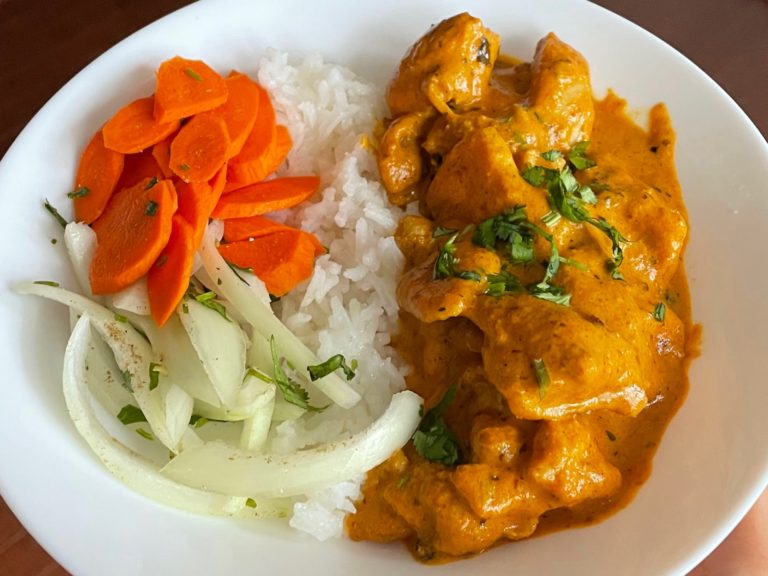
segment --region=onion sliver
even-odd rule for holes
[[[65,228],[64,235],[64,241],[69,258],[82,292],[88,297],[98,301],[102,300],[94,296],[91,291],[89,275],[90,265],[97,246],[97,239],[96,234],[92,228],[86,224],[75,222],[69,222]]]
[[[161,471],[170,478],[194,487],[235,495],[259,495],[269,497],[290,496],[308,493],[363,474],[384,461],[408,441],[419,424],[422,399],[411,391],[404,391],[394,395],[385,413],[366,429],[348,439],[289,454],[262,454],[241,450],[221,442],[212,442],[187,449],[168,463]]]
[[[255,516],[277,517],[286,515],[290,511],[291,501],[260,499],[243,506],[240,499],[196,489],[176,482],[160,474],[152,462],[124,446],[111,436],[98,421],[90,404],[85,381],[85,361],[89,345],[89,318],[84,314],[77,323],[72,333],[65,352],[63,374],[63,389],[65,400],[70,416],[78,431],[109,471],[134,490],[159,502],[181,509],[200,514],[250,517]]]
[[[275,316],[270,306],[257,297],[254,293],[232,270],[216,249],[213,226],[209,226],[205,233],[200,249],[200,254],[205,270],[215,283],[215,291],[229,301],[252,326],[268,340],[271,336],[275,337],[279,353],[284,356],[295,366],[302,370],[311,365],[319,364],[320,360]],[[313,383],[316,388],[338,405],[348,409],[358,403],[361,397],[355,390],[333,372]]]
[[[131,375],[131,387],[137,403],[144,414],[155,436],[169,449],[175,451],[178,440],[167,428],[162,396],[157,394],[158,390],[150,390],[150,373],[153,354],[150,345],[129,323],[116,320],[114,312],[80,295],[58,287],[40,284],[25,283],[15,286],[16,293],[35,295],[50,299],[66,305],[80,313],[89,315],[93,326],[113,351],[117,363],[121,371]]]

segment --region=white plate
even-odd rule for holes
[[[72,80],[41,110],[15,142],[0,165],[2,283],[0,345],[3,372],[0,402],[0,488],[5,499],[36,539],[69,570],[77,575],[168,574],[293,574],[303,569],[313,576],[347,574],[462,573],[567,575],[668,574],[686,572],[715,547],[747,510],[768,481],[768,399],[767,276],[760,233],[768,221],[768,146],[753,125],[726,94],[690,62],[650,34],[590,3],[570,0],[473,1],[471,11],[502,36],[503,51],[530,59],[537,39],[552,29],[589,59],[597,93],[611,86],[635,107],[646,108],[660,99],[668,104],[678,135],[678,168],[690,214],[691,238],[687,260],[696,320],[704,324],[703,356],[692,365],[690,397],[664,437],[651,478],[628,508],[602,524],[496,548],[475,559],[434,569],[417,565],[400,545],[383,546],[339,541],[321,544],[271,523],[244,523],[193,516],[157,505],[122,486],[97,462],[68,420],[60,389],[61,362],[67,333],[67,313],[63,307],[13,295],[5,288],[16,281],[32,279],[70,279],[62,244],[50,245],[62,233],[40,207],[43,196],[65,207],[78,156],[91,134],[123,103],[151,91],[156,64],[176,53],[204,59],[218,69],[251,71],[268,45],[300,55],[314,50],[384,84],[407,47],[433,23],[467,8],[467,2],[394,0],[383,2],[244,2],[198,2],[143,29],[103,55]]]

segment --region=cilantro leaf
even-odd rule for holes
[[[653,313],[653,318],[659,322],[663,322],[665,318],[666,312],[666,305],[662,302],[656,303]]]
[[[417,452],[427,460],[450,466],[458,465],[461,461],[461,455],[458,440],[454,434],[447,426],[442,415],[455,398],[457,388],[454,384],[446,392],[440,402],[425,414],[419,426],[412,436],[412,441]]]
[[[274,381],[286,401],[302,408],[306,410],[319,412],[323,410],[327,407],[317,407],[309,404],[309,394],[300,384],[288,377],[283,368],[280,361],[274,336],[271,336],[270,343]]]
[[[584,170],[596,165],[595,161],[586,156],[586,153],[590,143],[589,141],[581,141],[574,145],[567,155],[568,160],[575,170]]]
[[[128,403],[127,405],[123,406],[117,415],[118,420],[125,425],[141,422],[147,422],[147,419],[141,409]]]
[[[307,366],[307,370],[312,381],[315,381],[330,374],[340,368],[344,373],[347,380],[351,380],[355,375],[355,368],[347,364],[345,358],[342,354],[336,354],[320,364],[316,365]]]

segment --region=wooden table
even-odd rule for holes
[[[0,107],[0,156],[4,153],[24,126],[44,103],[67,81],[92,60],[114,44],[146,24],[188,3],[184,0],[0,0]],[[641,25],[684,53],[720,84],[740,104],[764,135],[768,134],[768,0],[596,0],[599,4]],[[57,576],[67,574],[34,540],[17,521],[4,502],[0,499],[0,574],[12,576]]]

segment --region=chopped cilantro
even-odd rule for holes
[[[124,425],[128,425],[140,422],[147,422],[147,419],[141,409],[128,403],[127,405],[123,406],[117,415],[118,420]]]
[[[543,399],[551,383],[549,372],[543,359],[536,358],[532,360],[532,365],[535,377],[537,381],[539,390],[539,395],[540,399]]]
[[[327,407],[317,407],[309,404],[309,394],[300,384],[288,377],[283,368],[280,361],[274,336],[271,336],[270,343],[274,381],[286,401],[302,408],[306,410],[319,412],[323,410]]]
[[[347,364],[343,354],[336,354],[324,362],[317,365],[307,366],[307,370],[312,381],[315,381],[330,374],[338,369],[342,369],[347,380],[351,380],[355,375],[355,368]]]
[[[416,450],[421,456],[430,461],[437,462],[450,467],[461,463],[461,457],[459,445],[457,438],[447,426],[442,415],[454,399],[458,388],[454,384],[446,392],[440,402],[425,414],[419,426],[412,437],[413,443]]]

